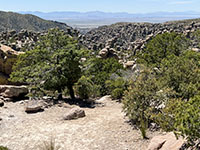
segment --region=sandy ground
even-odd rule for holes
[[[0,109],[0,118],[3,118],[0,122],[0,145],[6,146],[12,150],[42,150],[38,148],[43,146],[45,142],[49,143],[51,139],[55,140],[55,144],[60,147],[59,150],[144,150],[148,147],[149,140],[142,140],[139,131],[135,130],[128,124],[121,107],[120,103],[113,101],[108,100],[103,102],[104,106],[98,106],[94,108],[83,108],[86,113],[86,117],[75,120],[68,121],[64,121],[62,118],[63,115],[71,109],[72,105],[66,108],[62,107],[54,106],[45,110],[44,112],[40,112],[35,114],[28,114],[24,112],[24,104],[21,104],[21,102],[11,103],[6,103],[4,107]],[[150,138],[159,133],[147,133]]]

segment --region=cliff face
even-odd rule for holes
[[[182,33],[186,35],[186,36],[190,38],[191,37],[193,32],[199,29],[200,29],[200,19],[194,19],[192,20],[185,20],[181,21],[167,22],[162,24],[142,23],[119,23],[108,26],[103,26],[96,29],[91,30],[91,31],[80,37],[80,42],[90,49],[99,50],[100,50],[106,47],[115,48],[117,51],[122,50],[124,51],[129,50],[135,51],[140,50],[144,48],[146,43],[158,34],[164,33],[167,32],[173,32],[171,31]],[[193,43],[192,47],[196,47],[197,43]]]

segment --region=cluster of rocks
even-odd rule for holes
[[[40,37],[46,34],[48,32],[46,31],[40,32],[36,32],[28,30],[22,29],[24,30],[22,30],[18,32],[16,30],[12,30],[8,31],[0,32],[0,44],[2,44],[11,47],[13,50],[18,51],[26,51],[31,49],[35,46],[36,42],[40,39]],[[78,31],[74,30],[73,29],[69,27],[65,31],[64,30],[65,34],[75,37],[73,36],[78,36]]]
[[[16,51],[22,51],[23,48],[23,50],[30,49],[35,45],[35,44],[38,40],[41,34],[44,34],[42,33],[30,31],[24,29],[19,32],[17,32],[14,30],[1,32],[0,35],[0,43],[6,45],[10,47]]]
[[[169,32],[176,32],[185,34],[186,36],[190,38],[191,37],[193,32],[199,29],[200,29],[200,19],[195,19],[197,20],[190,20],[171,22],[152,24],[154,23],[119,23],[108,26],[103,26],[96,29],[94,29],[84,35],[80,36],[80,42],[84,45],[89,49],[98,50],[102,50],[102,48],[105,52],[105,48],[113,48],[117,51],[131,50],[135,53],[136,51],[141,50],[145,48],[145,44],[155,36],[162,33]],[[192,47],[196,47],[198,44],[198,42],[194,42],[192,46]]]

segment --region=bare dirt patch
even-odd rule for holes
[[[50,139],[55,139],[55,143],[60,146],[60,150],[145,150],[149,144],[149,140],[142,140],[139,131],[135,130],[126,122],[128,120],[124,116],[120,103],[113,101],[105,101],[102,103],[106,104],[102,107],[98,106],[94,108],[83,108],[85,111],[86,117],[75,120],[68,121],[64,121],[62,118],[63,114],[67,113],[70,109],[77,106],[71,105],[68,107],[58,107],[57,105],[47,109],[43,112],[41,112],[34,114],[29,114],[25,113],[24,108],[24,104],[20,104],[20,102],[12,103],[6,103],[4,107],[0,109],[0,118],[3,118],[0,122],[0,145],[6,146],[12,150],[39,150],[38,146],[39,147],[44,144],[45,141],[50,141]],[[153,133],[149,132],[149,138],[159,133]]]

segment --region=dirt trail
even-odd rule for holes
[[[105,106],[101,107],[89,108],[83,108],[86,113],[86,117],[75,120],[67,121],[63,121],[62,118],[63,114],[69,111],[72,108],[66,108],[62,107],[54,106],[42,112],[34,114],[26,114],[24,111],[24,104],[20,104],[20,102],[14,103],[6,103],[5,108],[0,108],[0,118],[2,118],[2,121],[0,121],[0,145],[6,146],[12,150],[41,150],[37,147],[41,147],[45,141],[49,142],[51,138],[55,139],[55,143],[61,148],[58,150],[145,150],[147,146],[149,141],[143,140],[141,139],[140,134],[137,130],[133,130],[131,126],[127,123],[123,113],[121,108],[121,104],[114,101],[104,101]],[[149,136],[152,137],[153,136],[150,132]]]

